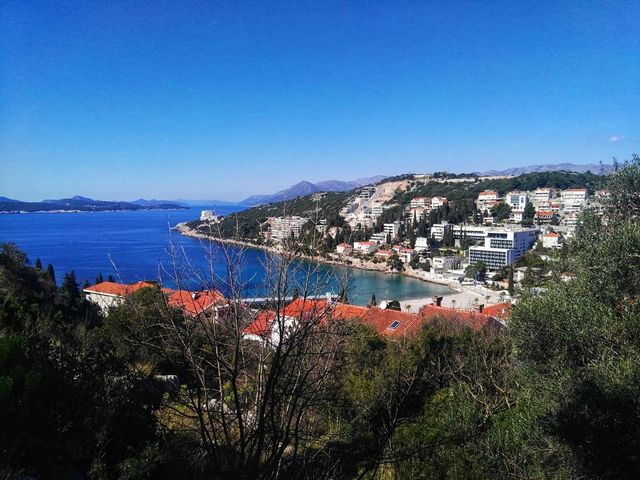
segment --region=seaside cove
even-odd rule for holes
[[[201,210],[212,206],[199,206],[183,210],[164,210],[76,213],[0,214],[0,242],[12,242],[27,253],[32,263],[39,257],[43,264],[53,264],[59,281],[64,272],[75,270],[77,281],[93,283],[98,273],[112,274],[118,281],[159,280],[172,287],[171,246],[176,249],[179,257],[189,261],[192,268],[206,275],[209,270],[208,253],[211,248],[210,242],[186,237],[169,229],[179,223],[197,219]],[[341,279],[348,276],[351,286],[348,299],[354,304],[365,305],[374,293],[379,301],[385,299],[412,300],[453,293],[448,287],[400,275],[368,271],[352,268],[313,264],[316,274],[328,279],[328,285],[334,294],[339,293]],[[247,248],[242,255],[242,273],[248,296],[261,296],[264,292],[266,252]],[[224,261],[214,261],[214,273],[224,279],[225,273]],[[236,207],[221,207],[216,209],[221,214],[227,214],[240,209]],[[190,288],[199,288],[198,282],[192,280]]]

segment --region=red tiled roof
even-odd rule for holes
[[[332,319],[356,320],[372,327],[380,335],[396,336],[418,332],[421,323],[418,315],[389,309],[382,309],[375,307],[363,307],[339,303],[334,308]],[[390,328],[394,322],[399,322],[394,328]]]
[[[262,336],[268,335],[275,320],[276,316],[275,312],[271,311],[262,311],[256,316],[255,320],[244,329],[242,333],[248,334]]]
[[[199,292],[191,292],[184,290],[174,290],[166,288],[162,288],[162,292],[166,295],[168,304],[173,307],[178,308],[190,315],[197,315],[207,310],[217,303],[226,303],[225,297],[219,292],[215,290],[211,290]],[[107,295],[123,297],[131,294],[143,288],[155,287],[155,283],[141,281],[133,284],[124,284],[113,282],[104,282],[85,288],[83,291],[90,293],[97,293]]]
[[[511,302],[505,302],[503,303],[495,304],[493,305],[485,306],[482,313],[496,318],[505,319],[509,317],[511,312]]]
[[[167,298],[167,301],[170,306],[181,309],[186,313],[193,316],[198,315],[207,311],[217,303],[224,303],[227,301],[220,292],[213,290],[198,292],[192,292],[184,290],[179,290],[175,291],[169,290]]]
[[[390,250],[378,250],[375,254],[375,255],[386,256],[391,256],[394,252]]]
[[[284,308],[283,313],[285,316],[298,318],[303,317],[308,317],[314,315],[321,315],[327,312],[329,307],[326,300],[321,300],[298,298]]]
[[[300,298],[295,300],[285,307],[282,312],[282,316],[300,319],[320,318],[328,312],[329,306],[326,300],[320,300]],[[254,321],[243,330],[243,333],[263,336],[268,335],[276,319],[276,312],[270,310],[268,311],[262,311],[258,313]]]
[[[546,234],[545,233],[544,237],[551,238],[560,237],[560,235],[554,232],[551,232]]]
[[[141,281],[131,284],[124,284],[113,282],[107,282],[109,281],[96,284],[82,290],[86,292],[103,294],[117,296],[123,296],[128,295],[142,288],[155,287],[154,283]]]
[[[420,310],[419,314],[425,321],[433,321],[439,319],[445,320],[455,326],[467,326],[474,330],[480,330],[483,328],[497,328],[500,324],[492,316],[474,311],[455,309],[444,307],[439,307],[435,305],[426,305]]]

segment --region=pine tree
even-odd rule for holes
[[[76,297],[79,293],[79,288],[76,279],[75,273],[72,269],[72,271],[64,275],[62,286],[60,288],[61,294],[70,296],[71,297]]]
[[[54,268],[52,264],[48,264],[46,273],[47,277],[51,282],[55,284],[56,282],[56,280]]]
[[[102,283],[104,281],[103,278],[101,271],[97,276],[96,279],[96,284]]]
[[[42,270],[42,264],[40,258],[37,258],[34,265],[36,270]]]
[[[375,294],[376,293],[372,293],[370,301],[368,306],[370,307],[374,307],[377,306],[377,300]]]
[[[115,279],[114,278],[110,273],[107,279],[108,282],[113,282],[111,283],[115,282]]]

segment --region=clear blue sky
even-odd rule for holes
[[[640,151],[640,2],[545,1],[347,2],[315,1],[205,2],[159,1],[41,2],[20,0],[0,2],[0,195],[30,200],[79,194],[105,199],[132,199],[136,197],[238,199],[253,193],[269,193],[301,180],[350,179],[362,176],[441,170],[472,171],[540,163],[596,163]]]

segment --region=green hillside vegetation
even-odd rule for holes
[[[558,189],[579,188],[587,188],[592,192],[596,189],[601,188],[606,177],[601,176],[590,173],[560,172],[541,172],[526,174],[506,179],[478,180],[472,182],[450,183],[429,182],[423,183],[415,183],[415,189],[397,194],[390,203],[398,203],[404,205],[410,202],[411,198],[422,196],[427,197],[442,196],[453,202],[466,202],[476,199],[479,193],[485,190],[495,190],[502,194],[512,191],[528,191],[546,187]]]
[[[261,241],[261,226],[269,217],[292,216],[299,216],[315,222],[321,219],[326,219],[329,226],[335,225],[338,220],[339,212],[346,203],[347,199],[355,193],[351,192],[334,192],[318,193],[301,197],[294,199],[256,207],[229,215],[215,228],[215,234],[225,238],[234,238]],[[209,228],[201,222],[190,222],[190,226],[202,229],[203,231],[208,232]]]

